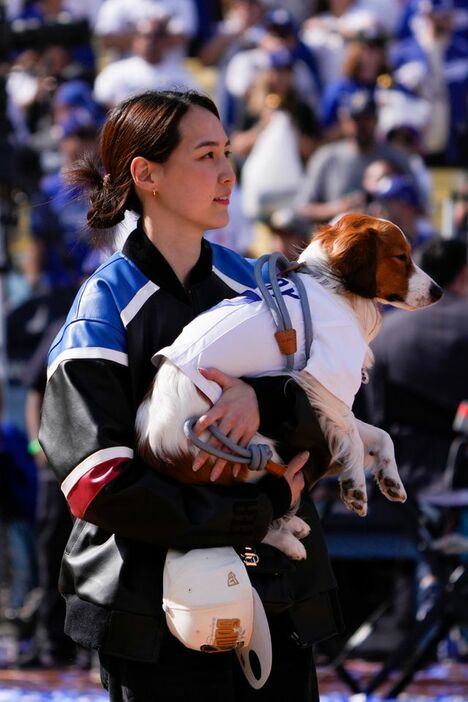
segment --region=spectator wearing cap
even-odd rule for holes
[[[95,119],[98,124],[102,123],[104,119],[104,111],[100,105],[94,100],[91,86],[87,82],[80,80],[71,80],[65,82],[58,87],[54,94],[52,104],[54,122],[62,123],[76,110],[83,110],[87,112]]]
[[[244,100],[257,74],[269,66],[271,54],[277,54],[282,53],[289,56],[293,65],[294,79],[296,87],[302,99],[307,102],[313,107],[317,105],[321,84],[317,62],[312,52],[299,38],[298,28],[291,14],[282,7],[266,12],[263,23],[263,31],[259,37],[255,48],[238,52],[229,62],[226,72],[226,89],[238,105]]]
[[[172,38],[168,30],[169,16],[164,14],[157,18],[142,20],[137,24],[132,43],[132,55],[109,64],[97,75],[94,87],[94,97],[102,106],[111,107],[127,98],[148,90],[169,89],[173,88],[184,89],[198,87],[195,78],[184,66],[182,61],[174,60]]]
[[[426,214],[431,215],[433,210],[433,180],[431,172],[424,159],[424,152],[422,142],[422,130],[411,124],[409,120],[405,120],[390,128],[385,137],[387,142],[393,147],[400,150],[408,157],[410,164],[413,176],[420,198],[421,206]]]
[[[378,185],[373,194],[374,201],[369,208],[373,214],[390,220],[400,227],[407,237],[414,251],[438,234],[435,230],[428,219],[424,215],[419,192],[413,180],[407,176],[394,175],[380,179]]]
[[[77,188],[71,188],[66,180],[66,171],[68,167],[87,152],[95,148],[98,125],[92,116],[86,110],[76,110],[57,126],[61,133],[60,148],[62,163],[60,169],[43,177],[39,190],[32,198],[31,219],[31,236],[26,257],[25,272],[32,286],[36,291],[47,292],[53,289],[75,287],[87,271],[87,261],[93,252],[85,237],[87,204]]]
[[[304,227],[316,222],[326,222],[338,215],[351,210],[362,210],[365,205],[365,196],[363,186],[363,177],[366,167],[372,162],[378,160],[390,161],[400,173],[411,174],[409,161],[401,152],[376,139],[377,108],[371,92],[361,91],[351,95],[349,101],[340,111],[340,125],[344,138],[334,142],[320,146],[311,156],[300,188],[289,209],[276,212],[273,216],[274,226],[280,226],[281,221],[293,218],[298,218],[304,220]]]
[[[431,103],[431,117],[423,133],[426,160],[432,165],[460,164],[466,158],[468,138],[466,111],[468,100],[468,41],[454,34],[453,28],[454,18],[454,9],[453,0],[420,0],[412,25],[414,35],[394,45],[391,54],[391,61],[401,81],[411,81],[413,90]]]

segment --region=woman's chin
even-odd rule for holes
[[[210,222],[205,225],[205,230],[216,229],[222,228],[228,225],[229,221],[229,216],[227,212],[222,216],[218,216],[210,218]]]

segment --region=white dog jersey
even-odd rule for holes
[[[184,328],[173,344],[162,349],[153,357],[153,362],[158,366],[163,357],[170,359],[214,404],[223,392],[218,384],[203,377],[198,368],[216,368],[234,377],[255,377],[285,373],[286,363],[274,336],[277,329],[269,307],[257,291],[246,290],[242,295],[222,302],[196,318]],[[294,370],[305,370],[350,408],[361,383],[361,373],[368,348],[367,342],[352,310],[344,298],[327,290],[309,275],[299,274],[304,284],[312,317],[313,337],[308,360],[306,361],[303,313],[298,292],[292,281],[283,278],[278,280],[297,338],[297,352],[294,359]]]

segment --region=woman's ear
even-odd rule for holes
[[[148,160],[143,157],[139,156],[133,159],[130,166],[131,175],[136,187],[144,191],[150,192],[157,191],[159,183],[162,173],[162,169],[161,165]]]

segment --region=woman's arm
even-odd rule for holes
[[[291,501],[291,492],[286,480],[268,476],[255,485],[242,483],[231,487],[185,485],[162,478],[144,464],[134,453],[134,413],[130,400],[130,379],[128,367],[106,359],[77,357],[61,362],[48,381],[44,401],[39,439],[67,498],[72,514],[122,536],[167,547],[186,549],[201,547],[255,543],[262,540],[272,519],[285,513]]]

